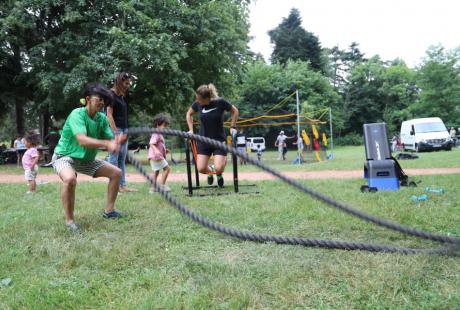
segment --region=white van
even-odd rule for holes
[[[430,118],[426,118],[414,119],[402,122],[400,134],[401,140],[405,150],[414,150],[418,152],[424,150],[436,150],[440,149],[451,150],[452,146],[452,140],[442,120],[437,117],[432,117]]]
[[[250,137],[248,138],[247,139],[247,146],[254,152],[263,151],[266,149],[264,137]]]

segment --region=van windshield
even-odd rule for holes
[[[264,143],[264,140],[262,139],[253,139],[253,143]]]
[[[431,123],[425,123],[415,124],[415,129],[417,133],[436,132],[440,132],[445,131],[447,130],[444,124],[440,122],[433,122]]]

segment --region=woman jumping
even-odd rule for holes
[[[238,109],[233,105],[227,101],[219,97],[216,88],[212,83],[208,85],[201,85],[196,91],[195,101],[186,113],[186,118],[189,130],[189,133],[193,133],[193,114],[199,112],[200,126],[199,135],[213,139],[225,143],[224,120],[224,114],[226,110],[231,113],[231,126],[230,133],[233,137],[236,133],[236,124],[238,117]],[[210,186],[213,182],[213,173],[217,174],[217,182],[219,187],[224,187],[224,180],[222,174],[226,166],[227,152],[207,144],[197,141],[197,158],[196,162],[198,171],[204,174],[208,174],[208,183]],[[209,159],[212,154],[214,155],[214,167],[208,167]]]

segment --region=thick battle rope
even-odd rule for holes
[[[283,244],[310,246],[351,250],[364,250],[374,252],[395,252],[407,254],[425,253],[432,254],[452,254],[460,249],[460,238],[430,233],[389,221],[380,219],[336,201],[327,196],[309,189],[300,183],[285,176],[269,167],[241,152],[221,142],[197,135],[170,129],[146,128],[129,128],[129,134],[161,133],[161,134],[177,136],[188,139],[193,139],[213,146],[219,148],[243,158],[247,161],[282,180],[288,184],[321,201],[347,213],[351,214],[361,219],[369,221],[373,223],[405,234],[416,236],[421,238],[450,244],[449,246],[435,249],[422,249],[404,248],[375,244],[361,243],[342,241],[325,240],[255,234],[254,233],[238,231],[218,224],[210,221],[196,214],[182,205],[173,197],[168,192],[164,192],[158,185],[157,189],[164,198],[181,212],[202,225],[209,228],[231,236],[246,240],[261,242],[272,242]],[[140,163],[129,153],[127,158],[145,178],[153,185],[153,180],[148,174]]]

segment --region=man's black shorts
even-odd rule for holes
[[[211,154],[218,155],[226,156],[227,154],[227,152],[219,148],[217,148],[211,145],[197,141],[197,153],[201,155],[211,156]],[[223,140],[219,142],[221,142],[225,143],[225,140]]]

